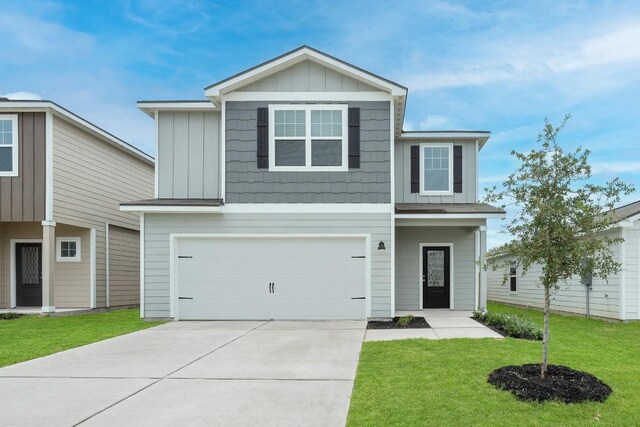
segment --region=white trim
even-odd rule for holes
[[[269,136],[269,171],[288,172],[304,171],[325,172],[348,171],[348,105],[344,104],[270,104],[268,107],[268,118],[269,124],[268,128]],[[342,135],[339,137],[327,136],[318,136],[314,137],[311,133],[311,112],[319,110],[337,110],[341,111],[342,117]],[[283,110],[305,111],[305,136],[275,136],[275,112]],[[341,142],[342,150],[342,164],[339,166],[312,166],[312,144],[314,140],[333,140]],[[276,166],[276,155],[275,140],[292,140],[296,141],[303,140],[305,145],[305,166]]]
[[[43,313],[55,313],[56,309],[56,307],[54,306],[42,306],[41,311]]]
[[[395,220],[396,226],[428,227],[478,227],[486,222],[486,219],[481,218],[469,219],[427,219],[422,218],[418,219],[407,219],[400,217],[396,217]]]
[[[474,276],[474,309],[480,309],[480,265],[481,243],[480,241],[481,235],[479,227],[478,229],[474,231],[474,257],[475,261]]]
[[[140,233],[139,231],[140,241],[139,247],[140,251],[140,263],[139,261],[140,269],[140,317],[144,319],[145,313],[145,270],[146,266],[145,253],[145,214],[140,212]]]
[[[475,194],[475,200],[479,202],[480,196],[480,192],[479,188],[480,184],[479,179],[479,168],[480,164],[479,159],[479,142],[476,138],[475,143],[475,190],[474,188]]]
[[[222,107],[220,126],[219,125],[220,131],[220,151],[219,155],[220,163],[219,162],[220,172],[219,182],[220,188],[220,198],[224,200],[226,196],[226,99],[223,99],[221,103]]]
[[[623,266],[620,272],[620,296],[619,300],[620,304],[620,320],[627,320],[626,295],[626,264],[627,266],[626,252],[625,228],[620,228],[620,236],[623,240],[620,244],[620,262]]]
[[[287,203],[267,203],[249,204],[239,203],[237,204],[225,204],[222,208],[222,213],[389,213],[393,213],[392,205],[385,203],[374,204],[360,203],[299,203],[295,204]]]
[[[96,278],[96,229],[90,229],[90,308],[97,308],[96,298],[97,292],[96,288],[97,283]]]
[[[6,120],[12,122],[11,139],[11,145],[0,145],[3,148],[11,148],[12,158],[12,171],[0,171],[0,177],[15,177],[19,176],[19,166],[20,144],[23,142],[19,140],[18,123],[18,114],[0,114],[0,121]]]
[[[421,310],[425,309],[423,303],[423,283],[422,279],[423,273],[423,262],[422,255],[424,247],[450,247],[450,278],[449,276],[450,284],[450,310],[454,310],[454,290],[455,286],[454,277],[454,243],[419,243],[419,269],[418,273],[419,295],[419,306]]]
[[[496,218],[500,219],[506,217],[506,213],[443,213],[436,214],[395,214],[396,219],[489,219]]]
[[[81,255],[81,237],[56,237],[56,262],[81,262],[82,258]],[[76,245],[76,257],[62,257],[62,242],[74,242]]]
[[[10,239],[10,294],[11,292],[10,299],[10,308],[16,308],[17,304],[17,287],[16,282],[17,278],[16,273],[16,243],[41,243],[41,251],[40,255],[42,260],[43,255],[42,252],[42,247],[43,239]]]
[[[453,143],[440,143],[436,144],[428,143],[421,143],[420,146],[420,190],[419,194],[426,196],[438,196],[453,195]],[[424,189],[425,184],[424,173],[425,170],[424,165],[425,158],[424,153],[426,147],[431,148],[447,148],[449,152],[448,157],[448,189],[445,191],[428,191]]]
[[[479,139],[481,146],[484,139],[485,142],[490,136],[490,132],[475,132],[453,131],[439,131],[435,132],[405,132],[401,133],[401,138],[404,139],[466,139]]]
[[[14,101],[4,102],[0,101],[0,111],[22,112],[37,111],[44,111],[50,113],[54,113],[58,116],[70,122],[78,124],[91,133],[107,142],[120,148],[124,151],[150,164],[154,164],[154,158],[135,147],[131,145],[82,118],[58,105],[50,101],[22,101],[24,102]]]
[[[509,294],[512,295],[518,295],[519,283],[517,271],[518,267],[517,262],[517,260],[509,260],[509,273],[508,278],[509,276],[509,281],[508,286],[509,284]],[[516,279],[516,290],[514,291],[511,290],[511,279],[512,277]],[[512,262],[516,264],[515,268],[517,272],[513,275],[511,275],[511,266]]]
[[[165,110],[173,111],[177,110],[182,111],[207,111],[211,110],[215,111],[219,110],[215,105],[208,100],[202,101],[178,101],[168,102],[146,101],[137,101],[137,107],[148,115],[153,118],[157,115],[158,111],[167,111]]]
[[[109,253],[110,249],[109,245],[110,235],[110,224],[105,222],[105,304],[107,308],[110,307],[110,255]]]
[[[324,239],[339,238],[361,238],[365,240],[365,298],[366,304],[365,314],[367,318],[371,317],[371,259],[372,255],[371,244],[371,234],[284,234],[280,233],[276,234],[265,234],[211,233],[170,233],[169,237],[170,249],[170,260],[169,264],[170,272],[170,316],[175,320],[180,320],[177,296],[179,295],[178,288],[178,277],[179,273],[175,262],[178,239],[192,239],[196,238],[203,239],[229,238],[240,239],[316,239],[320,238]]]
[[[53,163],[53,116],[51,110],[47,110],[45,114],[45,221],[53,221]]]
[[[218,213],[222,211],[222,206],[173,206],[169,205],[165,206],[155,205],[128,205],[126,206],[120,206],[119,210],[123,212],[152,213]]]
[[[391,287],[390,292],[390,299],[391,315],[394,316],[396,303],[395,292],[395,249],[396,245],[395,232],[395,209],[390,209],[390,246],[391,244],[390,253],[390,282]],[[390,206],[395,206],[395,119],[395,104],[391,99],[390,104],[390,187]]]
[[[205,96],[210,97],[217,97],[240,87],[245,86],[266,76],[305,60],[312,60],[324,66],[359,80],[362,80],[379,89],[384,90],[395,96],[406,96],[407,90],[404,88],[363,71],[307,47],[303,47],[281,57],[268,62],[253,69],[248,70],[236,76],[224,81],[206,88],[205,92]]]
[[[155,154],[156,158],[159,158],[159,115],[157,109],[154,114],[155,142]],[[159,186],[158,188],[159,180],[159,162],[156,162],[154,169],[154,198],[159,198]]]
[[[264,101],[268,102],[285,101],[324,102],[334,102],[341,101],[345,102],[352,101],[388,101],[393,98],[389,94],[382,92],[234,92],[224,95],[224,100],[229,101]]]

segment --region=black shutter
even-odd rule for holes
[[[463,147],[459,145],[455,145],[453,148],[453,175],[454,193],[462,193],[463,191],[462,164],[462,155]]]
[[[360,168],[360,108],[348,108],[348,153],[349,157],[348,168]]]
[[[257,168],[269,168],[269,158],[268,160],[269,153],[268,130],[268,108],[258,108],[257,111]]]
[[[419,156],[419,150],[420,152],[419,146],[411,146],[411,161],[410,165],[411,179],[411,193],[419,193],[420,189],[420,185]]]

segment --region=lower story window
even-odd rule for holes
[[[58,262],[77,262],[81,261],[81,238],[72,237],[64,237],[62,238],[57,238],[57,258],[56,256]]]
[[[517,262],[515,261],[511,261],[510,264],[509,278],[510,280],[510,292],[517,292]]]

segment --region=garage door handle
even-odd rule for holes
[[[363,300],[367,298],[365,297],[353,297],[350,299],[355,300]]]
[[[179,300],[193,300],[193,297],[178,297]]]

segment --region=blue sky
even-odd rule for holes
[[[205,86],[305,43],[409,87],[405,130],[464,129],[492,131],[493,136],[481,154],[481,186],[497,184],[516,166],[508,152],[532,148],[545,117],[557,123],[567,113],[574,115],[560,141],[570,147],[581,145],[590,149],[595,181],[618,177],[640,186],[640,1],[516,1],[465,2],[443,1],[319,1],[315,2],[159,0],[125,1],[22,1],[0,0],[0,96],[51,99],[154,155],[152,121],[135,107],[136,100],[175,99],[202,99]],[[506,239],[496,234],[498,223],[490,228],[490,247]],[[639,198],[637,192],[625,201]]]

